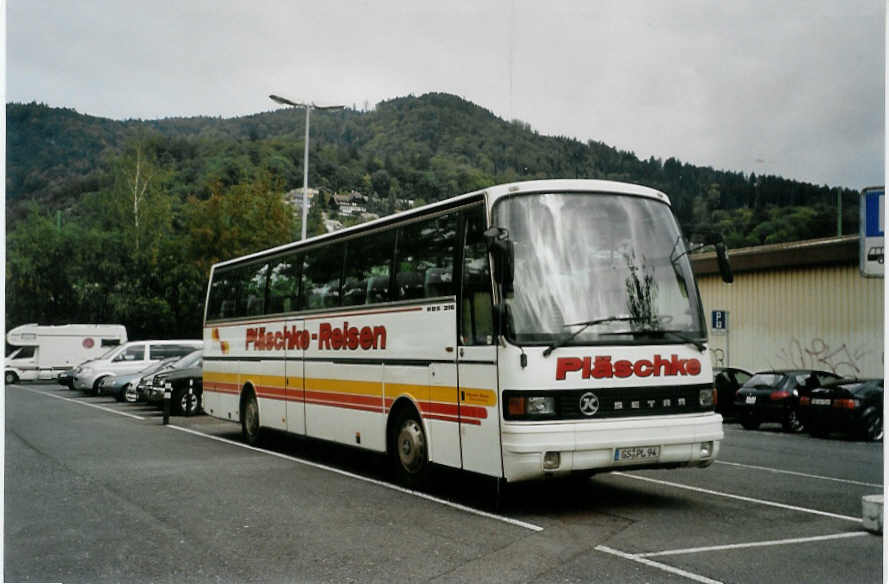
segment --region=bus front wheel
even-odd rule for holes
[[[406,411],[400,415],[394,427],[394,439],[391,453],[397,481],[408,488],[416,488],[423,484],[427,474],[429,465],[427,443],[424,430],[419,420],[412,412]]]
[[[241,414],[242,436],[245,442],[252,446],[258,445],[260,441],[260,430],[258,406],[255,396],[251,392],[242,405]]]

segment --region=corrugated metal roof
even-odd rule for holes
[[[729,250],[728,254],[733,271],[740,272],[808,266],[819,266],[843,264],[856,264],[859,260],[859,235],[848,235],[740,248]],[[696,275],[715,274],[719,272],[715,252],[691,254],[692,267]]]

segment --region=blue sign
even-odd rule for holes
[[[865,193],[865,214],[866,218],[865,235],[868,237],[884,237],[883,215],[882,210],[884,193],[883,190],[872,190]]]
[[[884,241],[885,207],[884,186],[867,188],[862,191],[860,199],[859,265],[862,275],[866,277],[884,277]]]
[[[722,310],[713,310],[711,316],[711,328],[714,330],[728,330],[728,311]]]

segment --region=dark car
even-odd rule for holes
[[[155,401],[152,397],[152,389],[155,384],[155,379],[162,375],[174,370],[192,367],[196,363],[201,363],[202,349],[197,349],[179,358],[175,359],[164,367],[146,375],[141,376],[137,383],[132,384],[131,392],[135,392],[136,396],[135,401]]]
[[[114,396],[117,401],[122,401],[133,402],[137,401],[135,391],[133,391],[135,384],[144,376],[164,369],[170,366],[181,358],[179,357],[172,357],[154,363],[136,373],[121,375],[109,375],[101,380],[98,390],[99,394]]]
[[[714,379],[714,386],[717,392],[716,407],[716,412],[721,414],[725,418],[731,418],[735,416],[735,396],[738,389],[752,377],[752,373],[743,369],[730,367],[714,367],[713,371]]]
[[[202,366],[200,362],[196,366],[171,371],[159,379],[165,384],[169,383],[171,390],[171,413],[178,415],[183,415],[187,416],[199,414],[202,410]]]
[[[75,368],[69,368],[59,374],[57,378],[57,382],[61,385],[66,387],[69,389],[73,389],[74,373]]]
[[[843,432],[861,439],[872,441],[881,440],[883,436],[883,399],[884,379],[843,379],[813,390],[809,396],[803,396],[800,401],[801,416],[809,432],[814,436],[824,436],[833,431]]]
[[[198,414],[202,411],[202,351],[196,351],[175,364],[174,367],[151,376],[151,386],[147,389],[148,401],[157,402],[162,401],[165,388],[169,383],[171,392],[171,413],[186,416]]]
[[[786,432],[800,432],[805,427],[799,413],[799,397],[810,395],[811,391],[828,383],[841,379],[836,375],[827,371],[793,369],[757,372],[737,391],[734,403],[736,412],[744,429],[757,429],[762,422],[779,422]]]

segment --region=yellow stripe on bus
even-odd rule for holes
[[[306,390],[335,392],[377,397],[383,397],[383,383],[377,382],[320,378],[306,378],[305,383]],[[437,386],[417,384],[386,383],[386,392],[389,396],[408,395],[422,401],[426,400],[443,403],[457,403],[457,388],[453,386]],[[245,378],[255,385],[284,388],[284,376],[241,374],[209,371],[205,370],[203,376],[205,381],[230,384],[240,384]],[[497,404],[496,392],[490,389],[472,388],[464,388],[460,390],[463,403],[491,407]],[[425,395],[428,391],[428,398],[420,399],[420,395]],[[294,382],[300,377],[290,377]]]

